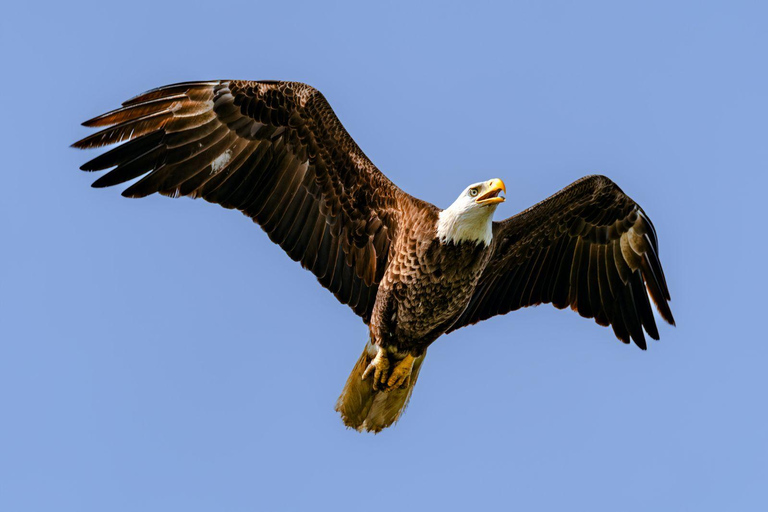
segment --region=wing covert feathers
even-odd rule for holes
[[[321,283],[368,322],[377,287],[385,269],[390,245],[398,221],[399,203],[412,199],[393,184],[371,163],[340,123],[322,94],[308,85],[292,82],[209,81],[177,84],[155,89],[124,102],[122,107],[82,123],[101,130],[73,144],[79,149],[121,144],[85,163],[81,168],[87,171],[110,170],[94,182],[93,187],[113,186],[138,179],[122,192],[127,197],[143,197],[157,192],[170,197],[189,196],[237,209],[252,218],[294,259],[313,272]]]
[[[651,306],[652,301],[663,319],[674,326],[674,319],[669,306],[670,295],[658,255],[658,240],[652,223],[640,207],[605,176],[588,176],[572,184],[551,197],[515,216],[494,225],[494,236],[491,259],[467,308],[451,330],[524,307],[550,302],[559,309],[569,307],[584,317],[593,318],[598,324],[612,327],[617,338],[627,344],[632,340],[642,349],[646,348],[644,332],[654,339],[660,339]]]

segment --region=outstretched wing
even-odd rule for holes
[[[80,167],[87,171],[112,169],[93,183],[94,188],[110,186],[141,178],[122,193],[128,197],[141,197],[158,192],[162,195],[199,197],[227,208],[236,208],[257,222],[275,243],[317,276],[320,283],[368,322],[378,286],[386,267],[390,244],[396,230],[401,202],[415,200],[395,186],[371,163],[343,127],[322,94],[305,84],[291,82],[210,81],[175,84],[152,90],[123,103],[123,107],[85,122],[84,126],[105,128],[73,144],[80,149],[125,142]]]
[[[654,339],[660,338],[648,296],[652,298],[662,318],[674,326],[674,320],[668,304],[670,296],[658,256],[658,242],[654,227],[641,208],[609,179],[603,176],[588,176],[570,185],[556,194],[523,212],[493,226],[492,255],[468,306],[451,330],[527,306],[549,303],[560,309],[569,306],[583,317],[592,318],[600,325],[611,325],[617,337],[627,344],[632,339],[642,349],[647,348],[642,328]]]

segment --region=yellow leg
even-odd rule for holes
[[[362,379],[365,380],[373,372],[373,388],[377,390],[380,388],[386,388],[387,384],[387,379],[389,375],[389,358],[385,349],[378,347],[377,354],[362,374]]]
[[[415,358],[409,353],[406,357],[397,363],[392,373],[387,382],[387,387],[390,389],[395,389],[399,387],[404,388],[408,386],[412,371]]]

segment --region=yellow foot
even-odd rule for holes
[[[378,347],[378,351],[375,357],[362,374],[362,379],[365,380],[373,372],[373,388],[377,390],[380,388],[386,388],[388,376],[389,376],[389,359],[386,350],[381,347]]]
[[[391,370],[390,356],[385,348],[377,347],[377,354],[362,374],[363,381],[371,374],[373,378],[373,389],[378,390],[389,391],[399,388],[406,388],[409,384],[412,371],[415,359],[411,354],[407,354],[403,359],[397,361],[394,367]]]
[[[404,388],[408,387],[409,384],[415,358],[409,353],[406,357],[397,363],[387,382],[387,386],[389,389]]]

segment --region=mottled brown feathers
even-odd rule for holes
[[[382,289],[408,284],[401,307],[411,302],[422,309],[409,311],[413,325],[432,321],[435,310],[460,312],[447,323],[442,318],[425,339],[427,344],[442,333],[532,304],[551,303],[559,308],[569,307],[602,325],[611,325],[618,339],[646,348],[644,331],[654,339],[659,337],[649,296],[666,322],[675,323],[668,305],[669,292],[658,256],[658,242],[654,227],[642,209],[605,176],[583,178],[546,200],[502,222],[494,222],[489,261],[474,288],[474,278],[441,264],[441,282],[429,284],[435,275],[419,254],[432,243],[437,208],[403,193],[372,164],[343,127],[322,95],[309,85],[290,82],[209,81],[177,84],[154,89],[125,102],[121,108],[86,121],[84,125],[102,129],[74,144],[78,149],[120,144],[81,166],[84,171],[110,170],[92,184],[101,188],[136,180],[122,194],[137,198],[152,194],[198,197],[243,212],[259,224],[289,255],[315,274],[320,283],[369,323],[381,281],[389,269],[389,280]],[[460,287],[443,286],[449,273]],[[400,311],[399,329],[408,324],[405,311]],[[427,299],[451,301],[452,307],[433,304]],[[438,284],[428,298],[418,294]],[[470,297],[466,310],[452,302],[466,300]],[[388,320],[382,317],[378,330],[383,331]],[[411,329],[420,336],[424,328]]]
[[[315,89],[302,83],[282,82],[213,81],[177,84],[155,89],[125,102],[121,108],[84,122],[85,126],[103,128],[73,145],[83,149],[125,142],[81,166],[84,171],[111,169],[92,185],[98,187],[112,186],[141,178],[122,193],[129,197],[141,197],[154,193],[172,196],[200,197],[228,208],[236,208],[252,218],[294,259],[313,272],[321,283],[368,322],[378,286],[386,268],[390,245],[399,219],[400,203],[412,200],[376,169],[345,130],[322,95]]]
[[[594,319],[600,325],[611,325],[617,337],[627,344],[632,339],[641,348],[647,348],[643,330],[655,340],[659,335],[648,297],[653,300],[662,318],[673,325],[674,320],[668,304],[670,296],[658,256],[658,242],[654,226],[640,207],[605,176],[588,176],[574,183],[542,202],[502,222],[495,223],[491,258],[466,309],[450,330],[455,329],[524,307],[549,302],[559,308],[571,307],[582,316]]]

